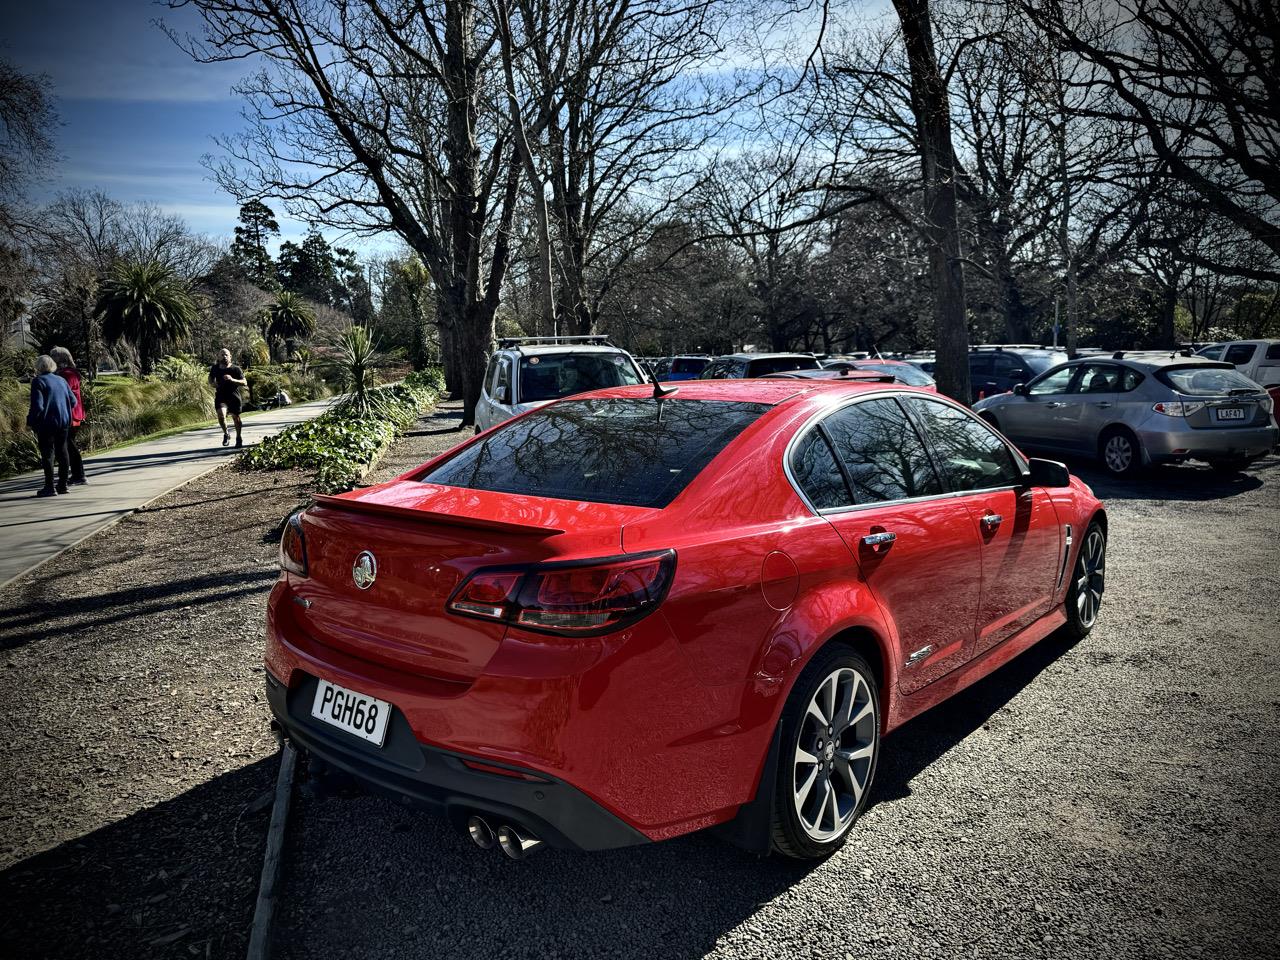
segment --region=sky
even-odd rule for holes
[[[46,74],[52,82],[61,124],[55,134],[59,159],[30,193],[33,200],[44,200],[67,188],[101,189],[122,202],[149,201],[184,217],[195,231],[215,237],[231,237],[239,207],[233,198],[219,189],[201,163],[202,156],[219,151],[212,137],[244,128],[232,86],[248,68],[245,64],[196,64],[153,23],[160,18],[181,31],[199,29],[189,10],[173,11],[147,0],[18,0],[6,3],[0,26],[0,54],[25,72]],[[306,227],[283,217],[279,204],[274,205],[285,239],[299,239]]]

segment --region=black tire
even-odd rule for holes
[[[1065,600],[1066,625],[1064,629],[1071,638],[1079,640],[1087,636],[1095,626],[1105,586],[1106,532],[1101,523],[1094,521],[1087,527],[1072,569],[1068,574],[1069,584]],[[1082,604],[1081,597],[1086,587],[1091,591]],[[1100,548],[1100,553],[1094,554],[1094,543]]]
[[[1142,465],[1142,452],[1140,444],[1135,435],[1124,427],[1112,427],[1103,432],[1098,441],[1098,457],[1109,474],[1121,478],[1131,478],[1140,472]]]
[[[873,786],[880,745],[881,718],[878,685],[875,673],[864,658],[846,646],[834,643],[818,653],[801,673],[783,711],[771,830],[772,849],[787,857],[806,860],[827,857],[842,846],[867,803]],[[821,696],[832,706],[824,714],[838,721],[823,731],[809,708],[812,701]],[[814,762],[801,761],[801,747]],[[813,818],[811,823],[801,819],[804,811]],[[840,729],[839,720],[852,721]]]

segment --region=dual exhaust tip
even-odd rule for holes
[[[492,848],[496,844],[507,857],[514,860],[520,860],[544,846],[544,841],[523,829],[509,824],[501,824],[495,829],[482,817],[473,815],[466,822],[467,833],[474,844],[482,849]]]

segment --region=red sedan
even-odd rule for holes
[[[1059,463],[1026,459],[987,424],[945,397],[890,384],[754,380],[686,382],[660,399],[647,387],[622,387],[569,398],[505,422],[390,483],[327,498],[290,518],[281,544],[282,575],[270,598],[266,660],[270,707],[296,746],[376,787],[444,811],[479,843],[519,856],[538,844],[593,850],[664,839],[716,825],[744,847],[804,858],[825,856],[841,845],[869,798],[883,735],[994,670],[1059,627],[1081,637],[1095,624],[1104,585],[1107,519],[1099,501]]]

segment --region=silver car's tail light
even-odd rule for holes
[[[1204,408],[1204,402],[1194,401],[1167,401],[1154,404],[1152,408],[1155,412],[1172,417],[1187,417]]]

